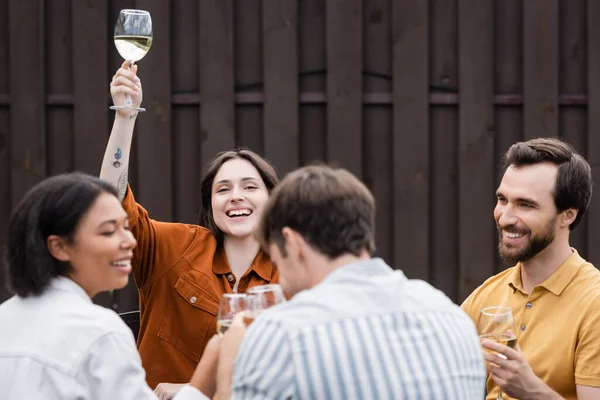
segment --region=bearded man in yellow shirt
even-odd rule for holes
[[[497,204],[493,212],[499,235],[499,253],[505,263],[514,266],[487,280],[468,297],[461,307],[477,324],[483,308],[493,306],[507,306],[511,308],[515,319],[517,342],[515,349],[487,340],[482,341],[488,368],[487,399],[496,400],[500,388],[505,399],[600,399],[600,272],[591,264],[585,261],[569,243],[570,232],[576,227],[587,210],[592,194],[591,166],[570,145],[556,138],[540,138],[514,144],[505,155],[504,174],[497,192]]]

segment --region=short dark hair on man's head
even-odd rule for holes
[[[578,225],[588,208],[592,194],[592,179],[590,165],[571,145],[557,138],[551,137],[545,137],[517,143],[511,146],[504,157],[504,170],[511,166],[518,167],[546,162],[558,165],[558,173],[554,191],[554,202],[559,212],[572,208],[578,210],[577,217],[570,226],[571,231]]]
[[[9,221],[7,254],[7,286],[9,291],[21,297],[41,294],[55,276],[67,276],[72,270],[70,264],[59,261],[50,254],[47,245],[47,240],[50,235],[56,235],[72,241],[81,220],[101,193],[108,193],[117,197],[118,193],[116,188],[96,177],[76,172],[54,176],[44,180],[32,188],[15,208]]]
[[[358,256],[365,249],[371,256],[375,250],[375,201],[368,188],[353,175],[344,169],[336,169],[326,166],[307,166],[288,174],[273,192],[265,208],[256,236],[265,250],[272,244],[277,244],[285,256],[285,241],[282,234],[282,228],[288,227],[297,232],[312,246],[318,251],[332,259],[348,253]]]
[[[265,159],[253,151],[243,148],[233,150],[220,152],[209,162],[204,166],[202,174],[200,203],[199,220],[199,225],[209,229],[216,239],[218,244],[221,245],[224,237],[223,233],[216,224],[213,216],[211,199],[213,182],[215,177],[222,166],[228,161],[235,159],[242,159],[247,161],[256,168],[268,191],[270,193],[278,183],[278,177],[275,168]]]

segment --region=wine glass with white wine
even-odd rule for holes
[[[487,339],[509,347],[514,348],[516,344],[516,332],[512,310],[510,307],[497,306],[482,308],[481,315],[478,324],[478,331],[481,340]],[[502,400],[502,390],[498,388],[497,400]],[[492,350],[485,349],[487,352]],[[498,356],[504,357],[502,354]]]
[[[232,323],[235,315],[241,312],[244,312],[246,308],[246,300],[247,296],[245,294],[227,293],[222,295],[218,310],[217,321],[217,334],[222,337]]]
[[[115,25],[114,38],[116,48],[120,55],[126,60],[131,60],[130,68],[147,54],[152,44],[153,37],[151,16],[148,11],[133,9],[123,9],[120,12]],[[109,108],[113,110],[136,110],[140,112],[146,111],[144,108],[134,106],[131,97],[128,93],[124,104],[118,106],[114,105]]]

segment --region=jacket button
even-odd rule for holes
[[[233,282],[235,279],[235,277],[231,274],[230,273],[227,277],[227,278],[229,282]]]
[[[190,299],[190,301],[192,304],[196,303],[197,299],[196,296],[192,296]]]

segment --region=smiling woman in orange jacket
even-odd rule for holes
[[[132,138],[137,111],[122,110],[117,113],[102,165],[100,177],[118,187],[134,235],[138,242],[133,259],[133,274],[139,291],[141,319],[138,346],[147,375],[148,384],[153,388],[160,382],[182,383],[189,381],[207,342],[216,332],[216,316],[220,298],[223,293],[244,292],[251,286],[278,282],[278,271],[252,235],[270,193],[278,181],[275,170],[266,160],[249,150],[237,150],[220,153],[204,167],[201,189],[200,225],[160,222],[151,219],[145,209],[136,202],[127,182],[127,172]],[[114,105],[122,104],[127,94],[131,95],[134,105],[140,105],[142,100],[141,82],[136,75],[137,65],[130,69],[127,60],[116,73],[110,85]]]

